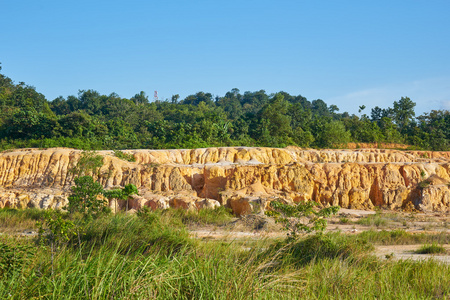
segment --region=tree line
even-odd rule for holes
[[[369,115],[365,113],[365,105],[360,106],[359,115],[339,112],[337,105],[329,105],[320,99],[310,101],[300,95],[291,95],[285,92],[268,94],[263,90],[243,93],[234,88],[223,96],[214,96],[210,93],[200,92],[182,99],[177,95],[163,101],[150,101],[145,93],[141,92],[128,99],[115,94],[103,95],[93,90],[80,90],[76,96],[60,97],[49,101],[33,87],[21,82],[17,84],[5,75],[0,74],[0,149],[31,147],[70,147],[87,150],[147,148],[151,149],[192,148],[219,146],[257,146],[280,147],[295,145],[302,147],[323,148],[345,147],[346,143],[397,143],[410,145],[414,149],[448,150],[450,143],[450,113],[446,110],[435,110],[416,117],[414,109],[416,104],[407,96],[395,101],[390,108],[373,107]]]

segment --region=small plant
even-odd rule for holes
[[[94,151],[83,151],[81,154],[79,159],[75,166],[74,166],[68,171],[73,174],[77,177],[84,175],[96,175],[103,164],[103,158],[101,155],[97,155]]]
[[[51,258],[52,270],[52,276],[54,273],[54,257],[57,251],[62,245],[67,243],[72,237],[77,236],[77,230],[76,226],[72,221],[63,219],[61,213],[57,211],[48,210],[45,214],[43,220],[36,222],[36,226],[38,227],[38,243],[42,246],[50,245]]]
[[[389,254],[387,254],[386,253],[385,258],[388,259],[388,260],[393,258],[394,257],[394,253],[393,252]]]
[[[160,164],[152,162],[153,163],[149,163],[149,167],[154,168],[161,166],[160,165]]]
[[[300,203],[296,205],[288,205],[278,201],[272,201],[270,204],[271,210],[265,212],[266,215],[274,218],[276,222],[281,223],[288,232],[288,240],[295,240],[300,233],[306,233],[315,232],[322,233],[326,227],[327,223],[325,218],[335,214],[339,211],[339,206],[334,206],[317,210],[318,203],[311,201]]]
[[[114,154],[117,158],[131,162],[135,162],[136,160],[136,159],[133,154],[129,154],[119,150],[114,150]]]
[[[76,235],[76,226],[72,221],[63,219],[62,214],[57,211],[50,210],[46,211],[43,219],[35,223],[38,228],[38,240],[40,245],[45,245],[49,244],[53,247],[58,247],[62,244],[68,242],[72,236]]]
[[[426,174],[426,172],[422,169],[420,174],[422,178],[425,178]]]
[[[421,189],[423,189],[427,187],[432,183],[427,179],[428,180],[424,180],[420,182],[419,181],[418,187]]]
[[[350,223],[350,220],[349,219],[345,217],[341,217],[339,220],[340,223],[342,224],[346,224]]]
[[[383,217],[381,211],[378,209],[374,215],[370,215],[364,218],[359,219],[357,222],[358,224],[368,226],[376,226],[377,228],[380,227],[384,226],[387,224],[387,220]]]
[[[420,254],[444,254],[447,252],[445,248],[442,246],[434,243],[430,245],[423,245],[422,247],[415,251],[415,253]]]

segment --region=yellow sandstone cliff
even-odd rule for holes
[[[134,184],[140,189],[140,195],[133,198],[129,204],[132,209],[148,206],[154,209],[172,206],[188,209],[212,208],[222,204],[231,207],[236,214],[243,214],[267,207],[270,201],[277,199],[290,203],[308,200],[315,200],[324,206],[333,205],[357,209],[372,209],[376,206],[392,209],[411,208],[432,211],[450,211],[450,152],[408,151],[373,149],[341,150],[315,150],[290,147],[282,149],[271,148],[224,147],[216,148],[177,150],[127,150],[123,152],[134,155],[136,162],[129,162],[115,157],[113,151],[97,151],[104,159],[98,180],[107,188]],[[67,171],[80,159],[80,150],[62,148],[40,149],[21,149],[0,153],[0,207],[19,207],[62,208],[65,204],[73,182],[73,175]],[[124,204],[115,202],[110,204],[113,210],[122,208]]]

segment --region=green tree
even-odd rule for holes
[[[77,212],[81,213],[85,216],[95,216],[104,213],[108,212],[107,202],[102,196],[104,192],[103,186],[99,183],[94,181],[91,176],[83,176],[75,178],[75,185],[71,189],[71,193],[68,198],[69,202],[68,206],[65,208],[71,213]]]
[[[311,201],[300,202],[296,205],[285,204],[279,201],[272,201],[270,204],[271,210],[265,211],[266,215],[274,218],[276,222],[281,223],[288,232],[288,241],[295,241],[300,234],[314,232],[321,234],[325,230],[327,223],[326,218],[337,213],[339,210],[339,206],[334,206],[317,210],[318,203]]]
[[[129,209],[129,199],[131,195],[138,195],[139,193],[138,189],[137,188],[134,184],[126,184],[124,188],[112,189],[113,190],[104,191],[104,196],[110,200],[115,199],[122,200],[126,201],[126,211],[130,210]],[[117,207],[116,210],[117,212]]]
[[[314,145],[320,148],[328,148],[341,147],[345,145],[351,141],[351,135],[350,131],[347,131],[344,125],[341,121],[331,120],[331,121],[327,118],[322,117],[315,120],[312,126],[313,134],[316,138]]]
[[[412,121],[415,116],[414,108],[417,104],[415,102],[411,101],[411,99],[407,97],[401,97],[400,101],[395,101],[393,105],[394,106],[393,108],[394,120],[399,127],[400,131],[404,131],[406,128]]]
[[[145,104],[149,102],[148,97],[144,91],[142,91],[138,94],[135,94],[130,100],[134,102],[136,105],[140,105]]]
[[[262,108],[260,117],[261,119],[261,136],[264,140],[268,141],[272,141],[273,145],[270,146],[278,146],[279,144],[289,140],[289,138],[292,134],[292,129],[290,125],[291,118],[288,113],[290,107],[290,103],[284,99],[283,95],[277,93],[271,100],[271,101]]]
[[[176,95],[172,95],[171,100],[171,101],[173,104],[177,104],[180,97],[180,95],[178,94],[174,94]]]

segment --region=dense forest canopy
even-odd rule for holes
[[[408,144],[417,149],[448,150],[450,143],[450,113],[446,110],[435,110],[416,117],[414,111],[415,103],[406,96],[394,102],[391,108],[373,107],[368,116],[365,105],[359,107],[359,116],[340,113],[337,105],[328,105],[321,99],[310,101],[300,95],[295,96],[284,92],[268,95],[264,90],[242,93],[234,88],[223,96],[214,96],[209,93],[199,92],[182,99],[176,94],[170,100],[150,102],[145,93],[141,92],[129,99],[119,97],[116,93],[102,95],[93,90],[80,90],[77,96],[59,97],[50,102],[34,88],[22,82],[17,84],[4,75],[0,73],[0,150],[23,147],[72,147],[82,149],[126,149],[149,148],[153,149],[190,148],[217,146],[259,146],[282,147],[289,145],[320,148],[344,147],[348,142],[363,143],[378,143],[382,142]]]

